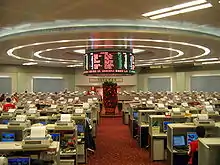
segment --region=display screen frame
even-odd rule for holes
[[[135,73],[135,57],[133,52],[132,49],[119,49],[106,48],[102,49],[87,49],[85,54],[84,57],[84,75],[117,75],[134,75]]]

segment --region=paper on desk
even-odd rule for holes
[[[208,114],[198,114],[198,119],[201,120],[208,120]]]
[[[173,112],[175,113],[179,113],[180,112],[180,108],[172,108]]]
[[[93,103],[93,102],[92,98],[88,98],[88,103],[91,103],[89,104]]]
[[[39,126],[35,127],[31,127],[31,133],[30,137],[33,138],[45,137],[46,135],[46,126]]]
[[[37,108],[30,108],[28,111],[29,114],[35,114],[37,112]]]
[[[74,100],[77,101],[79,100],[79,97],[75,97]]]
[[[17,115],[16,117],[16,121],[22,122],[26,120],[27,116],[25,115]]]
[[[137,100],[135,101],[139,100],[139,97],[134,97],[134,100]]]
[[[159,108],[164,108],[164,104],[163,103],[159,103],[157,104]]]
[[[181,103],[183,107],[188,107],[188,103],[186,102],[182,102],[184,103]]]
[[[83,109],[77,108],[76,110],[75,108],[75,113],[81,114],[82,112],[83,114]]]
[[[68,103],[70,103],[74,101],[72,100],[74,99],[70,98],[68,99]]]
[[[150,105],[153,104],[152,100],[148,100],[147,103],[148,104]]]
[[[210,104],[210,103],[206,101],[206,102],[203,103],[207,106],[211,105]]]
[[[31,101],[27,101],[28,104],[31,104],[33,102]]]
[[[84,109],[88,109],[90,107],[89,103],[83,103],[83,107]]]
[[[35,107],[35,104],[30,104],[29,107],[31,108]]]
[[[51,105],[51,108],[55,109],[56,107],[57,109],[57,105],[53,105],[55,104]]]
[[[206,105],[205,107],[208,113],[209,112],[213,112],[214,110],[212,105]]]
[[[9,109],[8,112],[10,113],[14,113],[16,109]]]
[[[61,121],[67,121],[67,122],[71,121],[71,115],[69,114],[61,114]]]

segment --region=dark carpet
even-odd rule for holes
[[[122,124],[122,119],[120,118],[101,118],[101,121],[99,126],[98,129],[96,141],[97,149],[94,155],[90,155],[89,158],[89,165],[165,165],[165,163],[157,162],[153,163],[149,161],[149,154],[146,150],[139,148],[136,142],[136,141],[131,138],[128,126]]]

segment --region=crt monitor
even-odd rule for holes
[[[15,133],[7,132],[3,132],[1,138],[2,142],[11,142],[15,141]]]
[[[168,121],[164,121],[163,124],[163,130],[166,131],[167,131],[168,127],[168,124],[172,124],[174,122]]]
[[[31,163],[30,164],[31,160],[29,157],[19,157],[13,158],[15,157],[11,158],[9,156],[8,161],[8,165],[30,165]]]
[[[84,133],[84,128],[83,124],[77,124],[77,129],[78,133]]]
[[[138,119],[138,112],[133,112],[133,115],[134,119]]]
[[[186,146],[185,139],[186,138],[182,135],[176,135],[178,136],[173,136],[173,146],[176,147]]]
[[[198,138],[197,134],[195,133],[197,132],[187,132],[187,143],[188,145],[193,141],[197,140]]]
[[[50,134],[54,142],[55,141],[60,141],[60,134],[58,133],[52,133]]]

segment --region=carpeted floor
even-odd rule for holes
[[[101,122],[98,128],[97,136],[96,140],[97,150],[94,155],[90,155],[89,158],[89,165],[165,165],[165,163],[158,162],[152,163],[149,160],[149,154],[146,150],[138,148],[136,141],[131,138],[129,131],[128,126],[122,124],[122,122],[121,118],[101,118]]]

